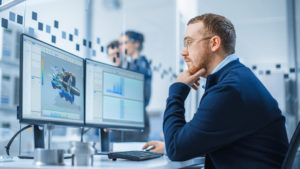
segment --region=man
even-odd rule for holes
[[[145,102],[145,107],[149,106],[151,95],[152,81],[152,77],[151,64],[145,55],[142,55],[142,52],[144,44],[144,35],[141,33],[136,31],[130,30],[128,30],[121,34],[119,41],[120,51],[122,54],[123,58],[122,67],[129,70],[144,74],[145,78],[145,88],[144,92]]]
[[[119,46],[119,42],[116,40],[111,42],[107,45],[107,53],[109,57],[109,58],[113,64],[113,65],[117,67],[121,67],[122,61],[120,57]]]
[[[182,54],[189,70],[180,73],[175,83],[170,86],[166,109],[164,115],[163,129],[165,137],[165,145],[167,154],[171,160],[179,161],[186,160],[199,156],[206,155],[205,168],[214,168],[231,169],[240,168],[245,169],[280,168],[287,150],[288,143],[285,126],[285,118],[283,117],[276,101],[251,71],[240,62],[235,54],[235,48],[236,36],[234,27],[230,21],[223,16],[212,14],[205,14],[191,19],[188,23],[184,39],[184,47]],[[200,76],[207,78],[204,94],[200,102],[199,107],[192,120],[187,123],[184,118],[184,102],[189,92],[191,87],[195,89],[200,85],[198,81]]]
[[[149,105],[151,95],[152,71],[151,70],[150,63],[145,56],[141,54],[143,49],[144,41],[144,35],[138,32],[130,30],[128,30],[121,34],[118,42],[120,54],[121,52],[121,59],[122,57],[121,63],[119,67],[136,72],[144,74],[145,79],[144,86],[144,101],[145,99],[144,106],[146,112],[146,107]],[[150,131],[149,122],[149,118],[147,113],[145,113],[144,119],[145,121],[145,126],[144,130],[140,131],[114,131],[112,134],[112,141],[118,142],[122,142],[127,141],[127,142],[138,141],[147,141]]]

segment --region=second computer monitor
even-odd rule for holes
[[[86,60],[86,106],[85,120],[87,125],[111,128],[144,128],[144,75],[142,74],[126,70],[109,65],[90,60]]]

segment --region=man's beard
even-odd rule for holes
[[[192,74],[196,73],[196,72],[202,68],[202,66],[201,65],[197,65],[197,66],[192,65],[192,67],[188,69],[189,73]]]
[[[208,59],[209,56],[206,56],[202,62],[197,65],[192,65],[190,66],[192,67],[188,68],[189,73],[192,74],[196,73],[198,71],[203,68],[207,69]]]

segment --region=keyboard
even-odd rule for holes
[[[108,158],[114,160],[114,161],[118,159],[118,158],[123,159],[134,161],[140,161],[152,159],[161,157],[163,155],[159,153],[157,153],[146,151],[124,151],[122,152],[109,152],[108,154]]]

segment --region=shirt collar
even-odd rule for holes
[[[218,65],[213,71],[211,74],[213,74],[217,72],[229,63],[238,59],[238,57],[234,54],[230,54],[232,55],[229,55],[220,63]],[[203,77],[199,78],[202,80],[202,84],[205,84],[201,86],[203,87],[201,88],[205,89],[206,83],[206,78],[201,78]]]
[[[211,74],[213,74],[217,72],[229,63],[233,61],[238,59],[238,57],[234,54],[230,54],[232,55],[229,55],[220,63],[218,65],[212,72]]]

